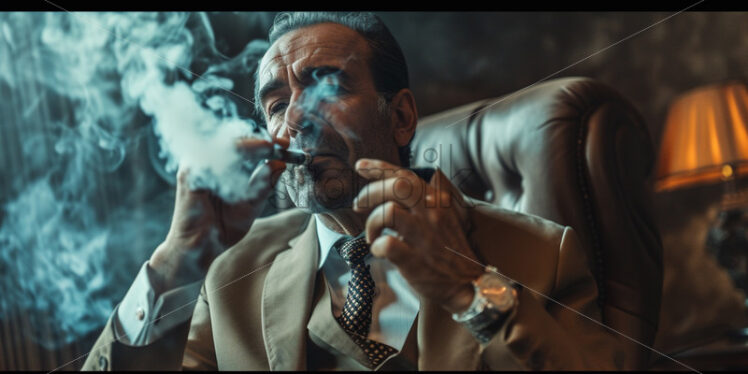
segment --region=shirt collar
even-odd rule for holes
[[[317,214],[314,214],[316,221],[317,234],[319,242],[320,254],[319,259],[318,270],[320,270],[328,259],[331,251],[336,243],[342,238],[350,239],[363,237],[365,234],[365,230],[353,237],[334,231],[328,227],[319,219]],[[364,258],[369,258],[372,256],[370,252]],[[344,260],[338,255],[336,256],[342,261]]]
[[[317,234],[319,242],[320,255],[319,258],[318,270],[322,268],[322,267],[326,261],[329,254],[335,243],[341,238],[345,236],[345,235],[334,231],[329,228],[319,219],[317,214],[315,214]]]

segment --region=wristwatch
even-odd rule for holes
[[[507,318],[516,307],[518,303],[518,293],[519,287],[516,283],[504,279],[493,266],[487,266],[484,274],[472,282],[475,290],[475,295],[469,308],[465,312],[452,314],[452,318],[466,327],[482,345],[486,343],[500,330]]]

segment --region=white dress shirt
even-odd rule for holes
[[[141,346],[149,344],[157,339],[170,329],[191,317],[194,309],[194,303],[198,298],[202,280],[167,291],[154,300],[154,294],[149,267],[146,260],[121,303],[115,309],[114,327],[119,340],[126,345]],[[418,296],[392,263],[387,260],[376,258],[370,254],[365,257],[365,263],[370,265],[370,271],[375,284],[376,293],[373,299],[372,322],[368,338],[391,346],[396,349],[401,350],[418,312],[420,304]],[[329,229],[315,215],[319,247],[320,251],[318,269],[323,270],[331,295],[333,314],[339,316],[343,308],[348,283],[351,277],[351,270],[333,246],[343,235]]]

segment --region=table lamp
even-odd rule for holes
[[[740,191],[737,187],[737,180],[748,175],[748,86],[745,81],[734,80],[693,89],[677,97],[671,104],[665,126],[657,165],[655,190],[661,192],[709,184],[722,183],[724,187],[721,199],[721,210],[707,237],[707,248],[716,256],[717,260],[728,272],[737,286],[748,293],[748,215],[746,211],[748,204],[748,191]]]

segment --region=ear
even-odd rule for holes
[[[418,115],[414,97],[411,90],[404,88],[399,91],[392,99],[390,104],[391,112],[391,118],[393,125],[394,140],[399,147],[407,145],[413,136],[417,125]]]

